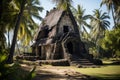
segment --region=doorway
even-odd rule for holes
[[[73,46],[72,42],[68,42],[67,44],[67,48],[70,54],[73,54]]]
[[[41,46],[39,46],[38,49],[39,50],[39,54],[38,54],[40,58],[41,54]]]

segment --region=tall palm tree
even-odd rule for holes
[[[33,19],[34,18],[40,21],[42,18],[41,16],[40,18],[39,11],[40,13],[43,9],[44,8],[40,6],[40,4],[39,0],[28,0],[25,7],[22,18],[19,31],[18,34],[18,39],[22,41],[23,45],[25,45],[25,46],[29,44],[29,43],[32,38],[33,31],[35,31],[35,30],[38,26]]]
[[[112,14],[114,22],[114,27],[116,27],[118,23],[119,21],[120,23],[120,0],[102,0],[101,5],[101,7],[104,3],[105,4],[108,10],[108,11],[112,11]]]
[[[6,40],[5,33],[8,32],[8,34],[10,30],[13,29],[13,25],[15,21],[16,16],[14,16],[18,14],[18,9],[19,8],[15,7],[15,5],[12,0],[1,0],[0,5],[0,32],[1,36],[0,37],[1,38],[0,41],[3,43],[1,44],[6,44]],[[4,47],[6,46],[4,45],[3,45]],[[9,33],[8,36],[9,37]],[[9,40],[9,38],[7,39]],[[9,43],[9,41],[7,42]]]
[[[20,11],[18,15],[17,22],[16,20],[15,26],[13,38],[12,43],[10,50],[10,52],[8,58],[7,63],[12,63],[13,62],[13,58],[15,47],[16,42],[17,38],[18,31],[20,23],[21,18],[23,14],[24,8],[26,1],[27,0],[22,0],[21,3],[20,7]]]
[[[70,6],[71,8],[72,0],[53,0],[51,1],[55,2],[58,8],[66,10],[69,10]]]
[[[113,0],[114,8],[115,13],[116,25],[117,23],[116,27],[118,27],[120,24],[120,0]]]
[[[94,14],[95,15],[91,16],[91,25],[92,29],[90,35],[91,33],[91,37],[95,43],[99,40],[98,39],[102,38],[104,36],[106,28],[107,30],[110,25],[110,22],[107,20],[110,19],[110,18],[105,11],[103,14],[102,11],[98,9],[96,9],[92,12],[94,12]]]
[[[22,34],[20,35],[22,36],[17,38],[23,38],[22,39],[24,38],[25,41],[29,43],[28,39],[29,41],[31,38],[31,34],[32,28],[34,31],[34,26],[35,28],[36,24],[32,17],[34,17],[38,19],[42,19],[41,18],[39,15],[39,10],[40,12],[43,8],[39,6],[39,0],[23,0],[17,1],[19,0],[13,0],[19,8],[20,9],[17,20],[15,26],[13,38],[11,47],[10,52],[8,59],[9,64],[10,63],[13,62],[13,56],[15,48],[15,45],[16,43],[18,31],[19,29],[19,34]],[[20,25],[20,30],[19,28]]]
[[[6,41],[5,43],[6,39],[4,34],[5,32],[5,28],[1,27],[0,28],[0,50],[4,49],[5,47]]]
[[[29,41],[31,37],[31,32],[33,28],[34,30],[34,26],[36,26],[36,25],[32,17],[34,17],[38,19],[42,19],[41,18],[38,13],[40,13],[38,12],[42,10],[40,9],[44,9],[39,6],[39,1],[37,0],[21,0],[23,1],[19,0],[21,1],[13,0],[19,8],[20,9],[17,20],[15,26],[13,38],[11,47],[10,52],[8,59],[8,63],[12,63],[13,61],[13,56],[15,48],[15,46],[17,39],[18,29],[20,33],[18,34],[21,34],[21,37],[18,38],[22,38],[23,40],[23,37],[25,41],[29,43],[28,39]],[[20,30],[19,28],[20,25]]]
[[[79,30],[80,34],[81,34],[85,32],[85,34],[89,34],[88,33],[85,27],[90,28],[90,26],[91,25],[87,24],[86,20],[90,18],[92,16],[88,15],[85,15],[85,9],[83,9],[83,6],[82,8],[79,4],[77,7],[77,8],[76,10],[73,6],[71,9],[73,13],[73,15],[74,15],[77,22],[79,26]],[[83,37],[83,35],[80,36]]]

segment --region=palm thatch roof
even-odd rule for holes
[[[59,21],[64,11],[62,10],[56,9],[54,9],[52,10],[46,14],[46,16],[43,20],[39,27],[39,31],[38,29],[36,36],[35,34],[34,40],[37,40],[38,36],[39,36],[39,32],[43,30],[48,28],[48,30],[52,29],[56,24],[57,26],[57,24]]]
[[[42,39],[38,36],[42,35],[42,33],[41,35],[42,31],[46,29],[50,31],[52,29],[58,24],[62,17],[67,11],[61,9],[57,9],[55,8],[53,9],[49,12],[47,12],[46,17],[45,17],[40,25],[38,30],[35,36],[34,35],[34,39],[32,39],[36,42],[33,44],[39,45],[46,44],[50,43],[48,44],[52,43],[56,42],[52,39],[52,41],[49,36],[47,38],[49,39]],[[73,25],[77,26],[77,25],[73,16],[71,12],[72,11],[69,11],[69,15],[72,21]],[[77,32],[77,28],[76,26],[76,30]]]

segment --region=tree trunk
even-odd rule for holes
[[[0,19],[1,21],[2,13],[2,8],[3,10],[2,6],[3,0],[1,0],[0,3]]]
[[[25,7],[26,0],[23,0],[21,6],[20,11],[18,15],[17,22],[16,20],[15,26],[13,38],[12,43],[10,50],[10,52],[8,58],[7,63],[12,63],[13,62],[13,58],[15,47],[16,42],[17,38],[18,31],[20,23],[21,18],[24,10],[24,5]]]
[[[7,38],[8,36],[8,48],[10,48],[10,36],[9,32],[10,30],[8,28]]]
[[[18,43],[17,44],[17,48],[19,55],[20,53],[20,51]]]
[[[114,23],[114,28],[116,28],[116,24],[114,12],[113,7],[112,8],[112,15]]]

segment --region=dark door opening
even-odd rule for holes
[[[64,33],[65,33],[69,32],[69,28],[68,27],[70,26],[64,26],[63,29]]]
[[[68,42],[70,43],[67,43],[67,48],[70,54],[73,54],[73,46],[72,42]]]
[[[48,28],[44,30],[44,37],[47,38],[48,36],[49,31]]]
[[[41,55],[41,46],[39,46],[39,58]]]

